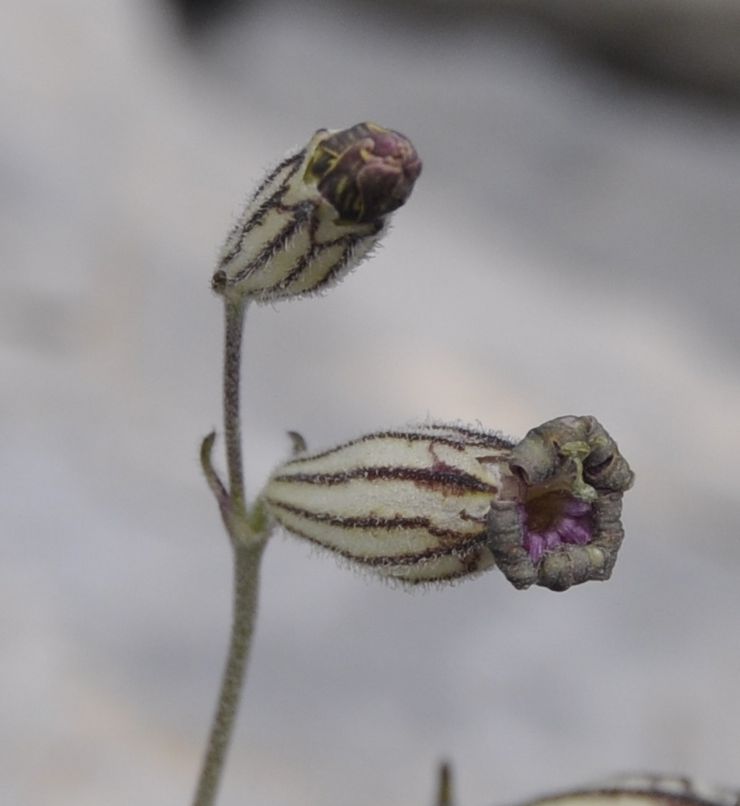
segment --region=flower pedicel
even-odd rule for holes
[[[532,430],[517,444],[497,434],[457,425],[435,424],[369,434],[317,454],[301,453],[275,469],[260,499],[268,514],[287,530],[386,576],[409,583],[443,581],[477,573],[497,565],[517,589],[537,584],[560,591],[585,581],[609,579],[623,536],[620,519],[622,494],[632,485],[633,475],[615,443],[595,418],[567,416],[552,420]]]

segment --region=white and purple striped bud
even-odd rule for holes
[[[539,426],[517,444],[497,434],[456,425],[436,424],[369,434],[326,451],[300,454],[278,467],[267,483],[261,500],[268,514],[288,531],[388,577],[410,583],[442,581],[474,574],[497,565],[518,589],[538,584],[558,591],[591,579],[608,579],[623,535],[619,519],[622,493],[631,485],[633,476],[615,444],[593,417],[564,417]]]
[[[386,231],[390,214],[406,202],[421,171],[421,162],[411,142],[402,134],[371,123],[360,123],[348,129],[338,131],[318,130],[305,148],[289,155],[270,172],[258,187],[224,245],[212,283],[214,290],[228,296],[268,302],[319,292],[335,284],[362,261]]]
[[[590,787],[543,797],[528,802],[522,806],[738,806],[740,802],[740,791],[700,784],[685,777],[676,777],[646,774],[634,776],[624,776]]]

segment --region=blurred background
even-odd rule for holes
[[[227,647],[231,582],[229,547],[196,461],[199,439],[220,423],[221,309],[208,287],[217,252],[246,195],[265,168],[320,127],[341,128],[369,118],[408,134],[426,163],[418,186],[377,256],[325,297],[251,311],[248,319],[244,393],[246,461],[252,493],[289,448],[286,430],[297,429],[317,449],[370,430],[432,417],[478,423],[517,436],[555,415],[592,413],[614,434],[639,477],[625,504],[627,538],[611,582],[559,593],[513,590],[495,570],[465,584],[410,594],[350,571],[292,538],[276,536],[266,553],[259,624],[245,700],[219,804],[223,806],[406,806],[431,802],[434,765],[444,756],[455,764],[460,806],[504,804],[623,771],[679,772],[720,784],[740,786],[739,604],[740,310],[740,9],[730,0],[480,0],[476,2],[195,2],[10,0],[0,30],[0,445],[0,775],[4,803],[67,806],[189,803]]]

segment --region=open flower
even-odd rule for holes
[[[214,290],[225,295],[267,302],[318,292],[338,282],[368,254],[385,232],[390,214],[406,202],[421,171],[421,162],[412,144],[404,135],[371,123],[361,123],[341,131],[318,130],[305,148],[289,155],[263,179],[224,245],[212,283]]]
[[[559,591],[590,579],[608,579],[623,535],[619,519],[622,495],[634,478],[612,439],[593,417],[562,417],[532,430],[518,445],[494,433],[450,424],[436,424],[369,434],[320,453],[303,453],[277,467],[263,493],[262,502],[269,515],[286,529],[385,576],[411,583],[441,581],[473,574],[497,565],[518,589],[537,584]]]
[[[607,579],[610,575],[622,540],[621,507],[623,493],[633,484],[634,476],[614,441],[595,418],[566,416],[548,422],[532,430],[512,450],[508,462],[509,470],[520,479],[520,486],[514,497],[499,496],[492,504],[489,514],[488,544],[501,570],[516,587],[525,588],[536,583],[558,591],[591,579]]]

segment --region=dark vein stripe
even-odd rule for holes
[[[288,174],[283,181],[283,185],[293,177],[304,158],[306,153],[306,149],[301,150],[288,156],[275,166],[261,182],[250,197],[249,204],[253,203],[260,195],[267,186],[276,179],[279,174],[286,168],[292,165],[292,169]]]
[[[364,565],[377,567],[388,566],[409,566],[455,555],[461,550],[456,546],[425,549],[419,552],[394,555],[381,555],[365,556],[354,554],[349,551],[321,541],[314,536],[302,530],[283,524],[283,528],[287,531],[312,543],[350,560]],[[484,537],[470,536],[462,550],[463,552],[478,549],[484,546]],[[420,581],[434,581],[434,578],[426,578]],[[454,578],[451,576],[446,576],[442,579]],[[469,572],[461,571],[460,575]]]
[[[383,518],[375,516],[340,516],[325,512],[316,512],[282,502],[271,497],[265,497],[265,501],[270,507],[282,509],[289,513],[315,523],[322,523],[346,529],[379,529],[388,531],[422,529],[446,542],[455,542],[454,548],[459,548],[459,543],[466,544],[472,539],[485,538],[485,524],[481,524],[482,534],[472,534],[460,532],[450,529],[443,529],[432,524],[428,518],[419,516],[411,518],[398,515],[390,518]]]
[[[224,267],[240,254],[242,250],[243,241],[247,233],[263,222],[268,212],[279,204],[280,197],[284,194],[286,188],[282,187],[264,201],[257,209],[257,210],[244,221],[236,226],[233,231],[231,237],[236,237],[235,243],[231,250],[222,257],[219,266]]]
[[[279,284],[280,291],[287,292],[290,286],[299,281],[301,276],[309,267],[311,263],[319,258],[328,250],[338,245],[345,243],[345,247],[336,262],[325,269],[324,277],[319,280],[308,289],[312,292],[320,290],[340,275],[347,265],[357,244],[365,238],[372,237],[375,233],[370,233],[366,235],[349,234],[321,243],[316,242],[318,220],[314,217],[311,221],[309,233],[312,245],[309,251],[301,258],[293,269]]]
[[[297,262],[294,268],[274,287],[282,291],[286,291],[306,270],[311,263],[319,257],[323,249],[314,244]]]
[[[252,205],[267,185],[275,179],[280,172],[294,160],[296,161],[291,170],[286,176],[278,189],[260,204],[256,211],[242,223],[235,226],[229,238],[236,238],[236,242],[230,251],[220,259],[219,268],[223,268],[242,252],[242,243],[244,238],[250,231],[263,222],[268,212],[278,204],[280,199],[286,191],[287,182],[294,176],[303,158],[303,151],[285,160],[276,167],[260,185],[252,195],[247,205],[247,210]]]
[[[284,205],[282,198],[286,192],[287,188],[283,185],[276,191],[271,196],[267,197],[252,215],[244,222],[241,233],[241,240],[257,226],[263,223],[270,211],[274,209],[280,212],[287,212],[294,208]],[[300,202],[293,207],[300,206]]]
[[[262,269],[275,255],[286,247],[288,243],[296,234],[305,223],[310,213],[310,203],[299,205],[293,209],[295,215],[260,251],[248,264],[227,281],[229,285],[236,285],[252,274]],[[261,289],[265,292],[271,289]],[[278,280],[275,286],[280,285]]]
[[[420,487],[432,490],[442,487],[461,494],[467,491],[482,492],[496,494],[497,488],[466,472],[453,472],[428,468],[380,466],[376,467],[359,467],[348,471],[331,473],[304,473],[277,475],[272,481],[288,483],[296,482],[310,484],[331,486],[343,484],[358,479],[370,481],[381,480],[393,480],[410,481]]]
[[[387,439],[394,439],[412,442],[426,441],[434,445],[444,445],[460,451],[464,450],[466,446],[463,441],[441,436],[432,433],[410,432],[389,430],[369,434],[349,441],[324,451],[305,456],[299,456],[285,463],[285,467],[320,459],[356,445],[371,441]]]
[[[464,437],[467,444],[483,447],[502,448],[512,448],[514,443],[501,435],[490,432],[480,431],[467,427],[453,424],[447,425],[435,426],[433,423],[430,428],[440,427],[446,430],[458,433]]]
[[[341,255],[333,265],[327,269],[323,277],[317,283],[312,286],[312,291],[320,291],[329,287],[338,280],[342,273],[346,268],[358,243],[373,235],[357,235],[349,236],[327,243],[326,248],[330,245],[334,246],[344,240],[347,241]]]

